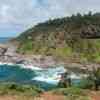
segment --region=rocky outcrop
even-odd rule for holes
[[[49,56],[35,55],[23,55],[16,52],[16,47],[12,45],[6,45],[8,46],[5,45],[1,45],[0,48],[0,62],[7,63],[21,64],[28,65],[43,66],[45,67],[55,65],[56,63],[55,59],[53,57]]]
[[[6,55],[4,54],[6,53],[8,48],[4,45],[0,45],[0,56]]]
[[[59,61],[52,56],[35,55],[22,55],[16,52],[16,47],[12,45],[7,46],[3,45],[0,45],[0,62],[5,63],[21,64],[23,64],[27,66],[36,66],[40,67],[45,68],[58,65],[62,65],[65,66],[66,69],[72,70],[78,72],[84,72],[93,70],[93,68],[95,68],[100,67],[100,64],[96,64],[88,63],[84,64],[84,63],[71,62],[63,61]]]

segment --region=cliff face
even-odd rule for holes
[[[19,40],[19,45],[18,52],[23,53],[34,54],[51,55],[62,58],[63,59],[74,59],[78,58],[83,61],[94,61],[99,62],[100,60],[100,38],[100,15],[99,13],[93,14],[89,13],[89,14],[83,16],[79,14],[75,15],[70,16],[72,17],[67,17],[59,19],[50,20],[45,22],[46,23],[41,23],[26,31],[20,35],[17,39],[18,42]]]

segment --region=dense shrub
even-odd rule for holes
[[[78,87],[82,88],[83,89],[92,89],[94,85],[94,82],[91,80],[87,78],[88,79],[85,79],[81,80],[81,81]]]
[[[20,85],[12,83],[7,84],[3,83],[4,84],[0,84],[0,93],[1,95],[12,94],[18,95],[18,94],[22,95],[26,95],[31,96],[29,95],[34,96],[38,95],[43,92],[42,89],[35,87],[37,86],[28,85],[24,85],[18,84]]]

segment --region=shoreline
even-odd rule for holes
[[[35,66],[37,67],[30,65],[19,64],[11,63],[6,63],[0,62],[0,65],[5,65],[12,66],[16,66],[16,65],[21,67],[22,68],[35,70],[42,70],[42,68]]]
[[[16,65],[20,67],[21,68],[29,69],[39,72],[37,71],[41,71],[38,73],[41,73],[33,78],[32,77],[32,81],[36,81],[45,82],[53,85],[57,85],[61,79],[61,75],[67,71],[68,71],[69,74],[69,72],[71,73],[67,76],[71,78],[71,80],[81,80],[82,78],[86,78],[87,76],[87,74],[77,73],[71,72],[67,70],[62,66],[58,67],[57,66],[52,68],[45,69],[45,70],[38,67],[32,66],[28,66],[21,64],[8,63],[4,63],[0,62],[0,65],[5,65],[16,66]]]
[[[92,68],[96,68],[100,67],[100,64],[92,63],[79,63],[64,61],[60,61],[59,59],[59,61],[52,56],[36,55],[23,55],[16,52],[16,48],[17,48],[14,44],[10,43],[6,43],[8,44],[0,44],[0,64],[3,65],[1,64],[14,65],[19,65],[23,67],[24,68],[31,69],[35,69],[39,70],[43,69],[52,68],[58,66],[62,66],[62,64],[64,68],[67,69],[78,69],[84,71],[90,70],[90,71],[94,69]]]

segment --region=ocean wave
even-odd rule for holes
[[[4,65],[13,66],[18,66],[22,68],[35,70],[42,70],[42,68],[37,67],[33,65],[29,65],[19,64],[10,63],[6,63],[0,62],[0,65]]]
[[[31,72],[32,70],[34,74],[33,75],[31,78],[32,81],[36,81],[45,82],[51,84],[57,85],[61,78],[61,74],[65,72],[66,71],[64,67],[65,66],[60,66],[52,67],[44,69],[36,66],[30,65],[18,64],[8,63],[4,63],[0,62],[0,65],[6,65],[14,67],[14,66],[18,68],[18,67],[21,68],[26,69],[27,72],[27,69],[31,69]],[[34,75],[35,73],[35,77]],[[12,74],[12,71],[11,72]]]
[[[39,72],[37,72],[37,76],[32,79],[33,80],[44,82],[51,84],[53,84],[57,85],[61,79],[61,74],[65,72],[66,71],[62,65],[61,67],[49,68],[46,70]]]

